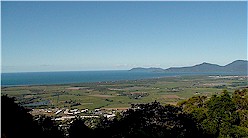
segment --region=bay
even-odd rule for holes
[[[206,73],[177,73],[155,72],[136,72],[125,70],[117,70],[113,71],[76,71],[54,72],[34,72],[12,73],[1,73],[1,86],[10,86],[31,85],[41,85],[62,84],[78,83],[91,82],[113,81],[128,80],[135,80],[153,78],[157,78],[171,76],[175,76],[196,75],[235,75],[232,73],[233,74],[227,73],[210,73],[212,74]]]

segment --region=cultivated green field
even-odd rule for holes
[[[104,108],[122,108],[129,107],[133,103],[145,103],[157,100],[162,104],[175,104],[179,101],[186,99],[195,95],[203,95],[210,96],[213,94],[219,94],[225,89],[231,93],[240,88],[248,87],[247,81],[247,77],[230,77],[197,76],[186,76],[182,77],[168,77],[162,78],[141,80],[125,81],[98,82],[94,83],[67,84],[65,85],[53,85],[31,86],[1,87],[1,94],[7,94],[8,96],[15,97],[18,103],[22,104],[24,106],[32,108],[63,108],[63,107],[72,109],[75,108],[82,109],[89,108],[87,109]]]

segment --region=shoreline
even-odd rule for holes
[[[206,76],[214,78],[244,78],[248,79],[248,75],[216,75],[198,74],[183,74],[179,75],[169,76],[153,77],[149,78],[133,79],[117,80],[110,80],[104,81],[106,80],[101,81],[97,81],[83,82],[74,82],[56,83],[46,84],[48,83],[40,84],[29,84],[11,85],[2,85],[2,82],[1,84],[1,88],[16,87],[24,87],[41,86],[57,86],[74,85],[87,84],[94,83],[92,84],[101,83],[119,83],[124,82],[139,81],[159,79],[169,78],[180,77],[197,77]]]

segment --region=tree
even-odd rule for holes
[[[247,89],[242,89],[244,90],[236,90],[233,94],[233,102],[235,103],[239,117],[240,121],[239,123],[239,127],[237,127],[237,129],[240,133],[245,134],[246,134],[247,137],[248,135],[248,93]]]
[[[32,115],[27,112],[30,111],[22,107],[15,103],[15,99],[13,98],[8,97],[7,95],[3,95],[2,97],[1,95],[1,113],[2,111],[1,118],[2,122],[1,126],[2,128],[2,132],[1,137],[6,138],[14,138],[21,137],[30,138],[37,137],[37,138],[41,137],[42,132],[40,128],[38,126],[33,120],[33,119]]]
[[[85,125],[83,120],[79,117],[77,117],[77,118],[73,120],[72,124],[70,126],[68,131],[69,133],[69,138],[87,138],[91,137],[92,133],[91,129]]]
[[[211,98],[207,103],[207,119],[205,119],[202,123],[206,133],[213,135],[213,137],[233,137],[234,135],[233,131],[231,130],[235,130],[234,125],[238,125],[239,118],[237,113],[235,105],[230,96],[226,90],[224,90],[222,95],[218,96],[215,95],[211,97]]]
[[[233,101],[236,105],[238,110],[248,110],[248,90],[246,89],[242,89],[244,90],[237,90],[234,92],[232,98],[233,96]]]
[[[247,113],[245,109],[247,108],[244,99],[246,92],[245,90],[240,91],[240,90],[235,91],[232,98],[225,89],[222,94],[218,96],[214,94],[208,101],[207,97],[201,96],[195,96],[184,101],[178,103],[178,106],[182,108],[184,112],[189,113],[194,118],[198,125],[198,128],[204,130],[204,135],[208,137],[241,137],[248,136],[248,132],[246,127],[248,123],[248,118]]]
[[[180,108],[173,106],[169,105],[163,106],[159,103],[155,101],[151,103],[145,104],[138,104],[132,105],[132,108],[123,113],[123,117],[119,121],[117,120],[108,127],[105,130],[106,137],[121,137],[125,138],[136,137],[189,137],[194,137],[201,136],[201,131],[197,129],[195,121],[189,115],[184,113]]]
[[[178,106],[182,108],[184,112],[191,114],[193,117],[193,118],[197,120],[197,122],[202,122],[205,118],[206,120],[206,115],[207,111],[206,106],[207,97],[205,96],[196,96],[189,98],[189,99],[178,103]],[[197,126],[200,127],[202,126]]]
[[[1,137],[6,138],[15,138],[19,137],[32,138],[59,138],[63,138],[64,136],[62,132],[58,130],[58,128],[54,122],[48,117],[40,117],[37,122],[34,120],[32,115],[27,112],[30,110],[23,108],[25,107],[20,106],[16,103],[14,98],[11,98],[6,95],[2,95],[4,96],[1,96],[2,119],[1,117],[2,122],[1,127],[2,125],[2,132]]]
[[[55,121],[53,121],[50,117],[46,116],[39,116],[37,119],[38,124],[42,130],[43,134],[43,137],[56,138],[63,138],[64,136],[64,132],[58,129],[58,127]]]

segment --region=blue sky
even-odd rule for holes
[[[214,64],[224,65],[238,59],[247,59],[247,2],[86,2],[83,1],[79,2],[2,2],[1,13],[2,18],[1,22],[2,26],[2,72],[64,71],[85,70],[116,70],[129,69],[133,67],[157,67],[166,68],[174,66],[189,66],[205,62],[216,63]]]

